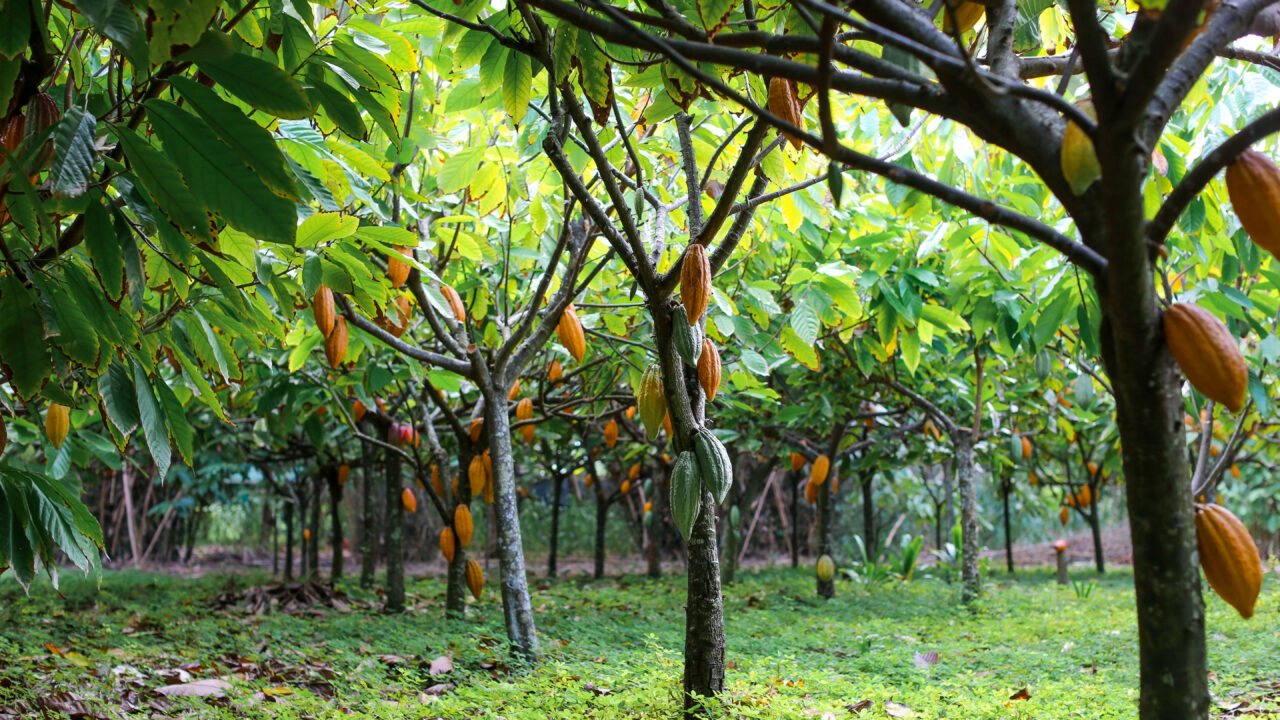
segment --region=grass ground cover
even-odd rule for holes
[[[259,575],[218,575],[192,579],[131,572],[106,572],[100,580],[63,577],[62,597],[43,585],[26,598],[13,583],[0,584],[0,717],[47,717],[358,718],[670,718],[678,713],[682,664],[684,576],[533,582],[545,662],[531,668],[512,663],[506,654],[496,588],[491,585],[464,622],[442,620],[443,584],[436,578],[418,579],[411,587],[411,611],[398,617],[381,614],[377,596],[344,584],[346,607],[318,606],[292,613],[249,614],[244,603],[218,602],[270,579]],[[972,612],[958,606],[958,587],[924,576],[905,586],[864,588],[843,580],[831,602],[813,596],[811,570],[746,572],[724,593],[729,645],[728,691],[716,714],[740,718],[1128,718],[1136,716],[1137,667],[1132,579],[1123,569],[1087,583],[1088,592],[1055,584],[1047,570],[989,577],[981,606]],[[1208,596],[1209,657],[1216,711],[1223,717],[1246,711],[1280,712],[1272,684],[1280,679],[1278,589],[1269,581],[1254,618],[1245,622],[1215,596]]]

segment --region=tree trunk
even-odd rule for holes
[[[1006,556],[1007,570],[1011,575],[1015,572],[1015,568],[1013,556],[1013,546],[1011,533],[1010,496],[1012,485],[1011,481],[1005,480],[1002,484],[1003,515],[1005,552]]]
[[[954,497],[955,483],[954,481],[955,465],[954,461],[948,463],[943,476],[944,486],[944,509],[945,513],[944,538],[950,540],[952,530],[955,526],[955,501]]]
[[[279,533],[278,526],[273,520],[271,527],[272,554],[273,576],[279,574]],[[272,508],[273,518],[277,508]],[[269,499],[264,499],[264,503],[269,502]]]
[[[404,525],[404,508],[400,498],[401,492],[401,459],[399,455],[387,449],[386,453],[385,530],[384,542],[386,558],[386,595],[384,603],[384,611],[391,613],[403,612],[405,608],[405,589],[404,558],[402,542]]]
[[[1100,575],[1105,573],[1105,561],[1101,531],[1099,514],[1097,509],[1096,490],[1092,490],[1094,499],[1091,511],[1086,516],[1091,529],[1095,558],[1095,566],[1097,571]]]
[[[122,486],[126,522],[130,547],[132,564],[136,566],[140,562],[141,554],[140,538],[137,529],[134,510],[132,488],[133,466],[126,460],[121,470]]]
[[[955,453],[953,468],[961,502],[961,526],[962,538],[961,561],[962,599],[965,604],[975,601],[981,593],[981,581],[978,568],[979,554],[976,483],[972,442],[968,430],[958,429],[953,438]]]
[[[593,577],[597,580],[604,578],[605,566],[605,547],[606,529],[609,504],[603,493],[599,488],[599,480],[597,480],[597,494],[595,532],[594,565]]]
[[[799,565],[799,524],[798,520],[799,508],[799,497],[801,493],[801,474],[797,471],[792,471],[791,476],[792,491],[790,500],[791,532],[791,567],[796,569]]]
[[[878,531],[876,526],[875,509],[873,496],[874,470],[864,468],[860,473],[860,484],[862,496],[864,532],[864,539],[869,553],[875,554],[878,549]]]
[[[549,550],[547,568],[547,577],[554,580],[557,576],[557,563],[559,520],[562,498],[562,490],[564,483],[564,479],[557,470],[553,475],[554,488],[553,493],[552,511],[550,525]]]
[[[661,554],[666,525],[664,521],[669,490],[671,465],[663,463],[661,475],[655,481],[651,510],[649,515],[650,525],[648,533],[647,564],[647,576],[654,579],[662,578]]]
[[[310,520],[311,538],[308,544],[308,575],[312,578],[319,578],[319,550],[322,534],[321,530],[323,483],[324,468],[318,468],[311,481],[310,510]]]
[[[722,583],[727,586],[733,583],[735,579],[738,538],[739,530],[733,520],[732,505],[730,511],[724,515],[724,532],[722,558]]]
[[[343,490],[339,482],[337,468],[330,468],[327,473],[330,499],[331,542],[333,555],[331,566],[331,580],[336,581],[342,578],[344,571],[344,554],[343,549],[344,539],[340,513]]]
[[[302,480],[297,486],[298,503],[297,512],[299,544],[299,579],[307,579],[311,572],[309,564],[310,554],[307,528],[310,503],[309,491],[307,480]]]
[[[465,573],[467,558],[467,552],[455,538],[455,553],[453,561],[448,564],[445,613],[447,618],[464,619],[466,612],[466,594],[468,590],[465,580]],[[463,505],[469,506],[471,500],[469,479],[464,475],[459,478],[457,490],[453,498],[454,508]],[[450,465],[441,461],[439,467],[442,488],[448,493],[457,474]],[[473,456],[468,443],[459,455],[459,468],[468,467]],[[452,524],[451,517],[444,522]]]
[[[821,485],[817,494],[817,518],[816,522],[817,544],[817,558],[833,554],[833,545],[831,516],[835,499],[831,492],[832,485],[837,481],[838,473],[838,463],[833,460],[826,479]],[[816,591],[818,595],[824,598],[834,598],[834,577],[826,580],[817,577],[815,572]]]
[[[374,453],[367,443],[362,442],[362,452],[363,466],[361,476],[361,491],[362,532],[360,540],[361,569],[360,574],[360,586],[365,589],[372,588],[375,581],[377,554],[377,523],[372,489],[374,469]]]
[[[723,608],[715,537],[716,507],[711,493],[703,490],[701,508],[688,544],[688,580],[687,593],[684,680],[685,694],[684,706],[686,717],[703,715],[698,697],[709,697],[723,690],[724,684],[726,640],[724,630]]]
[[[285,503],[284,513],[285,515],[285,539],[286,541],[283,582],[291,582],[293,578],[294,519],[295,503],[288,499]]]
[[[504,619],[509,640],[516,655],[532,659],[539,655],[538,641],[528,585],[517,505],[510,426],[505,400],[509,388],[490,382],[485,393],[485,423],[493,465],[495,488],[494,518],[496,522]]]

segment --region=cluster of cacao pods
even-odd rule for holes
[[[1086,484],[1078,492],[1066,495],[1065,502],[1066,507],[1086,509],[1093,503],[1093,495],[1091,486]]]
[[[815,459],[812,465],[809,479],[806,484],[805,495],[807,503],[811,505],[816,505],[820,489],[827,480],[830,470],[830,458],[823,453]]]
[[[420,446],[421,437],[419,431],[410,424],[392,423],[388,428],[388,442],[403,448],[412,444],[415,448]]]
[[[336,369],[341,365],[346,355],[348,344],[348,331],[345,317],[336,314],[333,294],[330,288],[322,284],[317,289],[313,297],[312,308],[315,321],[325,339],[324,350],[328,362],[331,368]]]
[[[703,489],[710,493],[715,504],[722,504],[730,489],[733,481],[730,459],[726,449],[710,430],[704,427],[697,430],[693,437],[693,451],[681,451],[676,458],[671,477],[670,498],[673,517],[677,527],[687,542],[690,538],[693,527],[701,511]]]

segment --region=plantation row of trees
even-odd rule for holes
[[[888,485],[907,513],[933,518],[938,545],[957,519],[963,601],[979,597],[980,516],[979,487],[1018,497],[1053,520],[1090,524],[1101,571],[1099,499],[1122,488],[1133,538],[1143,718],[1207,718],[1207,673],[1193,498],[1224,492],[1259,535],[1276,531],[1270,476],[1278,280],[1271,262],[1280,169],[1248,146],[1268,147],[1280,123],[1270,57],[1244,37],[1269,0],[1123,5],[1002,0],[921,5],[895,0],[606,4],[555,0],[366,6],[225,1],[170,4],[6,1],[0,14],[0,108],[4,108],[0,201],[0,413],[0,565],[25,585],[60,552],[82,569],[127,546],[136,561],[192,546],[203,508],[262,488],[264,513],[303,540],[303,571],[316,571],[325,497],[334,549],[347,537],[339,500],[352,492],[363,583],[385,557],[388,610],[404,608],[404,515],[425,513],[449,562],[447,611],[465,612],[465,592],[482,588],[476,516],[489,520],[506,631],[514,653],[539,656],[518,505],[528,475],[552,482],[555,513],[566,486],[595,494],[601,538],[610,504],[641,500],[642,533],[682,546],[688,578],[684,687],[687,712],[723,690],[725,643],[721,587],[770,492],[789,484],[814,508],[817,554],[835,555],[834,505],[861,506],[866,546],[887,540],[874,499]],[[819,572],[817,593],[833,593],[831,575]]]

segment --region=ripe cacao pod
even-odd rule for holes
[[[960,35],[966,33],[973,29],[985,13],[985,6],[981,3],[962,0],[959,4],[949,3],[955,7],[955,16]],[[943,16],[943,28],[945,32],[951,33],[953,29],[951,14],[944,9]]]
[[[47,437],[55,449],[60,449],[68,435],[70,430],[69,417],[69,410],[67,406],[51,402],[47,409],[45,419],[45,428]]]
[[[1062,525],[1067,525],[1070,517],[1070,510],[1065,506],[1061,508],[1059,517]]]
[[[653,505],[652,501],[646,501],[643,509],[643,513],[646,514],[651,513]]]
[[[402,490],[401,497],[403,507],[406,512],[411,513],[416,512],[417,506],[416,496],[414,494],[410,489],[406,488]]]
[[[464,325],[466,321],[466,311],[462,300],[458,292],[448,284],[441,283],[440,290],[441,294],[445,298],[449,305],[457,322]]]
[[[694,242],[687,250],[681,268],[681,299],[686,312],[687,321],[691,325],[697,324],[705,311],[711,296],[712,276],[710,264],[703,246]]]
[[[400,295],[395,298],[393,302],[396,309],[396,314],[398,319],[395,323],[387,321],[386,328],[394,337],[399,338],[408,330],[412,317],[412,311],[411,302],[408,296],[404,295]]]
[[[352,414],[353,420],[357,423],[361,422],[367,412],[367,407],[362,401],[356,400],[352,406]]]
[[[533,404],[531,398],[524,398],[517,404],[516,413],[517,420],[530,420],[533,416]],[[531,443],[535,435],[535,426],[532,424],[526,424],[518,428],[527,443]]]
[[[482,596],[485,582],[482,567],[474,560],[467,560],[466,573],[465,572],[467,585],[475,599],[479,600]]]
[[[631,486],[631,480],[624,480],[621,484],[619,490],[620,494],[625,496],[630,492]]]
[[[585,352],[586,345],[584,331],[573,304],[569,303],[563,312],[558,322],[557,331],[559,341],[576,361],[581,362]]]
[[[817,504],[818,497],[818,493],[821,487],[821,484],[816,484],[811,481],[807,481],[805,488],[805,497],[808,504],[812,506]]]
[[[469,546],[472,540],[474,527],[471,513],[468,506],[464,504],[458,504],[454,510],[453,528],[460,546],[464,548]]]
[[[317,326],[321,331],[323,336],[327,337],[333,331],[335,324],[335,309],[333,293],[330,288],[322,284],[317,289],[314,295],[312,304],[313,314]]]
[[[311,538],[311,534],[309,529],[304,528],[303,533],[303,538],[304,542],[309,542]]]
[[[472,419],[469,426],[469,435],[472,443],[475,444],[479,443],[483,430],[484,419],[481,417]]]
[[[521,386],[521,381],[518,379],[513,382],[507,397],[508,401],[514,401],[520,392]]]
[[[792,452],[790,455],[790,463],[793,471],[798,471],[803,468],[806,462],[804,456],[796,452]]]
[[[825,583],[833,580],[835,571],[835,567],[834,562],[830,555],[824,554],[818,560],[816,568],[818,580]]]
[[[768,108],[770,113],[802,129],[804,128],[804,123],[801,106],[794,81],[778,77],[770,78],[768,90]],[[800,148],[802,143],[800,138],[788,132],[783,132],[784,137],[788,139],[794,148]]]
[[[1068,120],[1063,136],[1060,154],[1060,162],[1063,175],[1075,195],[1083,194],[1101,175],[1100,166],[1092,140],[1074,121]],[[1086,115],[1096,121],[1096,114],[1091,100],[1083,100],[1075,105]]]
[[[1031,443],[1028,438],[1024,436],[1021,439],[1021,455],[1024,460],[1030,458],[1032,449]]]
[[[1076,499],[1077,505],[1082,508],[1087,508],[1091,505],[1093,498],[1091,486],[1085,484],[1077,494]]]
[[[811,469],[810,482],[816,485],[821,485],[826,481],[830,467],[830,460],[828,456],[824,454],[816,458]]]
[[[670,501],[673,519],[677,528],[684,539],[688,541],[700,511],[702,486],[694,452],[685,451],[678,454],[671,474]]]
[[[636,395],[640,416],[645,427],[648,438],[652,439],[656,438],[658,430],[666,413],[666,401],[660,366],[656,363],[648,366],[644,372]]]
[[[561,364],[558,358],[552,361],[548,370],[548,381],[554,384],[559,384],[563,376],[563,372]]]
[[[715,399],[721,379],[721,361],[718,351],[710,339],[704,339],[700,356],[697,365],[698,380],[706,396],[706,400],[710,402]]]
[[[1235,339],[1217,317],[1198,305],[1186,303],[1175,303],[1164,310],[1163,321],[1166,343],[1175,360],[1193,387],[1209,398],[1225,406],[1234,413],[1242,409],[1247,388],[1248,375],[1244,360]]]
[[[1196,504],[1195,519],[1200,562],[1210,586],[1220,597],[1231,605],[1246,619],[1252,616],[1262,581],[1262,569],[1258,550],[1245,525],[1230,511],[1218,504]]]
[[[407,256],[409,253],[409,248],[402,246],[393,246],[393,253],[389,254],[387,259],[388,267],[387,273],[391,283],[392,287],[398,289],[407,281],[411,269],[410,265],[399,258],[399,256]]]
[[[703,343],[703,331],[701,323],[689,323],[682,313],[677,312],[672,314],[672,337],[673,345],[681,359],[691,367],[697,366]]]
[[[351,467],[345,463],[338,466],[337,471],[337,479],[340,487],[346,484],[349,478]]]
[[[693,443],[700,476],[706,489],[712,494],[716,504],[722,503],[732,487],[733,479],[731,462],[726,449],[709,429],[701,428],[694,434]]]
[[[485,488],[487,481],[487,477],[484,463],[484,459],[482,455],[475,455],[470,462],[468,469],[468,477],[472,496],[477,497],[481,496]]]
[[[346,319],[341,316],[336,316],[333,330],[325,339],[324,348],[325,354],[331,368],[335,369],[339,367],[345,358],[348,344],[348,333]]]
[[[619,427],[615,420],[610,420],[606,422],[604,429],[604,436],[607,447],[611,449],[615,447],[618,439]]]
[[[1230,468],[1230,472],[1234,479],[1238,479],[1242,476],[1237,465],[1233,464]],[[0,452],[4,451],[3,450],[3,444],[2,437],[0,437]],[[2,430],[0,430],[0,435],[2,435]]]
[[[1227,167],[1225,175],[1227,188],[1232,207],[1245,231],[1257,245],[1275,256],[1280,257],[1280,168],[1264,154],[1247,148]]]
[[[629,420],[633,420],[637,412],[637,406],[633,405],[627,408],[624,413],[625,417]]]
[[[438,497],[444,498],[444,488],[438,466],[432,463],[430,470],[431,484]]]
[[[446,526],[442,529],[439,539],[439,543],[442,554],[448,563],[452,564],[454,559],[456,550],[454,533],[452,528]]]
[[[1039,485],[1039,480],[1037,475],[1033,470],[1029,475],[1029,482],[1032,487],[1035,487]]]

